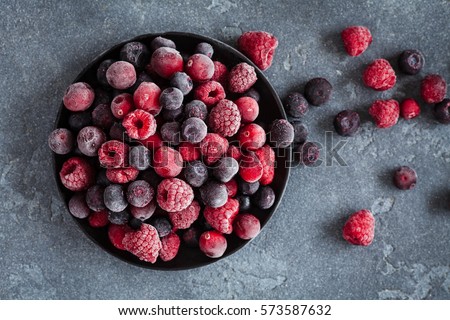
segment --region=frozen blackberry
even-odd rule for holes
[[[286,112],[291,116],[295,118],[299,118],[304,116],[308,110],[309,106],[308,102],[304,96],[300,93],[296,92],[291,92],[287,97],[284,104]]]
[[[92,120],[91,113],[90,111],[85,111],[81,112],[71,113],[68,120],[69,126],[72,130],[77,131],[81,130],[83,128],[92,124]]]
[[[272,207],[275,201],[275,194],[273,190],[270,186],[262,186],[252,197],[252,201],[255,205],[261,209],[268,209]]]
[[[175,44],[172,40],[159,36],[158,36],[151,41],[150,46],[151,50],[154,51],[159,48],[162,47],[168,47],[174,49],[176,49],[176,45]]]
[[[174,110],[179,108],[182,106],[183,98],[183,94],[181,90],[177,88],[173,87],[169,87],[169,88],[164,89],[161,93],[159,100],[160,104],[163,109]]]
[[[291,123],[294,129],[294,138],[293,142],[297,144],[300,144],[305,142],[308,136],[309,132],[309,131],[306,125],[303,123],[299,121],[293,121]]]
[[[213,55],[214,51],[213,46],[208,43],[204,42],[200,42],[195,48],[195,53],[197,53],[205,55],[209,57],[210,59]]]
[[[135,230],[139,230],[143,222],[142,220],[134,217],[130,218],[132,219],[129,219],[128,224],[131,228]]]
[[[260,186],[260,184],[258,181],[251,183],[245,181],[241,179],[239,179],[238,182],[238,189],[242,195],[252,195],[256,193]]]
[[[213,174],[216,179],[224,183],[228,182],[238,173],[239,169],[239,165],[237,161],[233,158],[231,157],[223,157],[217,162],[215,167],[213,169]]]
[[[136,180],[129,184],[127,191],[127,199],[130,205],[141,208],[144,207],[150,203],[154,196],[154,190],[149,183],[143,180]]]
[[[315,106],[321,105],[325,103],[330,99],[332,91],[332,86],[326,79],[322,78],[316,78],[309,80],[305,87],[305,96],[309,103]]]
[[[170,85],[173,87],[177,88],[181,91],[183,95],[188,95],[186,94],[190,93],[193,88],[193,82],[191,78],[184,72],[176,72],[172,77],[170,81]]]
[[[110,211],[115,212],[120,212],[124,210],[128,206],[128,202],[126,200],[125,194],[123,189],[121,185],[117,184],[112,184],[108,186],[107,186],[104,191],[104,201],[105,205]]]
[[[100,128],[93,126],[87,126],[80,130],[77,136],[77,145],[80,151],[85,155],[91,157],[98,156],[98,150],[101,146],[106,140],[106,136],[104,132]]]
[[[200,192],[202,200],[205,205],[213,208],[217,208],[223,206],[227,202],[228,196],[226,185],[213,180],[209,180],[204,184],[200,188]]]
[[[425,60],[423,55],[420,51],[416,50],[404,50],[400,55],[398,59],[398,64],[401,71],[406,74],[410,75],[414,75],[420,72],[420,71],[423,67],[425,63]]]
[[[358,113],[354,111],[350,110],[344,110],[337,114],[334,120],[334,126],[337,133],[342,136],[352,136],[357,133],[360,126],[360,117]]]
[[[166,121],[170,122],[173,121],[178,121],[178,122],[182,121],[184,114],[184,110],[183,106],[179,108],[174,110],[163,109],[161,112],[161,115],[165,122]]]
[[[140,42],[129,42],[123,46],[120,52],[120,60],[126,61],[130,63],[135,67],[139,69],[143,69],[145,65],[149,62],[150,54],[149,50],[148,50],[147,46]]]
[[[191,227],[190,228],[186,230],[183,234],[182,238],[185,244],[189,247],[193,248],[197,248],[199,244],[199,240],[201,233],[198,227]]]
[[[175,121],[173,122],[168,122],[164,123],[161,127],[161,136],[163,141],[175,146],[179,145],[180,141],[180,123]]]
[[[165,218],[160,217],[154,219],[151,224],[155,227],[158,232],[159,237],[161,238],[168,235],[172,230],[172,226],[170,222]]]
[[[98,81],[102,86],[106,87],[110,87],[106,77],[106,73],[108,69],[116,60],[109,59],[102,62],[101,62],[97,70],[96,76]]]
[[[449,124],[450,122],[450,99],[444,99],[442,102],[435,104],[434,111],[435,118],[441,123],[445,124]]]
[[[204,121],[208,118],[207,117],[208,113],[206,104],[199,100],[193,100],[191,101],[185,105],[184,114],[185,114],[185,118],[195,117],[199,118]]]
[[[293,142],[294,138],[294,129],[292,125],[288,121],[284,119],[278,119],[273,121],[270,130],[270,142],[277,148],[285,148],[289,146]]]
[[[146,147],[142,145],[137,145],[139,146],[132,147],[130,148],[129,155],[129,164],[135,168],[139,170],[145,170],[149,168],[151,164],[150,157],[150,151]]]
[[[208,177],[208,170],[206,166],[202,161],[196,160],[197,161],[188,162],[185,167],[183,173],[187,183],[192,186],[195,187],[200,187],[207,181]]]
[[[239,203],[239,209],[241,212],[250,210],[251,206],[251,204],[250,197],[246,195],[239,195],[236,197],[236,201],[237,199]]]
[[[183,139],[188,142],[194,143],[198,143],[202,141],[205,137],[207,133],[207,127],[204,121],[199,118],[193,117],[186,119],[183,123],[181,127],[181,134]]]
[[[104,197],[104,187],[99,185],[94,185],[87,190],[86,195],[86,202],[89,208],[94,211],[96,212],[101,211],[106,209],[106,208],[103,197]]]
[[[130,214],[127,209],[122,211],[118,212],[109,211],[108,214],[108,219],[110,222],[110,223],[118,225],[126,225],[130,217]]]

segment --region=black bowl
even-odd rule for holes
[[[260,113],[258,119],[254,122],[269,124],[275,119],[286,118],[282,104],[276,92],[261,71],[246,57],[235,49],[224,43],[211,38],[190,33],[176,32],[170,32],[161,34],[146,34],[116,45],[98,56],[77,76],[74,82],[82,81],[92,84],[97,84],[96,71],[99,65],[103,60],[113,58],[118,59],[120,48],[125,44],[131,41],[139,41],[149,45],[153,38],[160,36],[173,40],[176,44],[179,51],[193,53],[195,46],[201,42],[206,42],[212,45],[214,49],[213,59],[218,60],[230,67],[242,62],[245,62],[255,67],[258,79],[254,87],[260,94]],[[105,251],[122,260],[135,265],[151,269],[166,270],[179,270],[200,267],[221,260],[237,251],[250,241],[241,239],[232,234],[226,236],[228,244],[225,254],[220,259],[213,259],[206,256],[197,248],[193,249],[182,244],[179,253],[172,261],[164,262],[159,259],[154,265],[140,260],[135,256],[128,252],[116,249],[109,241],[106,228],[92,228],[86,219],[80,220],[71,215],[85,234]],[[252,209],[251,213],[260,219],[261,227],[265,226],[276,210],[284,193],[290,171],[288,163],[291,153],[291,148],[275,150],[277,163],[274,180],[271,185],[276,195],[276,200],[273,206],[268,210]],[[61,195],[67,206],[69,199],[74,193],[64,188],[59,178],[59,172],[63,163],[68,157],[55,154],[53,158],[54,162],[54,175]],[[59,112],[55,122],[56,128],[68,127],[69,112],[61,103]]]

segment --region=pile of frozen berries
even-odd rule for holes
[[[175,43],[168,38],[156,37],[150,43],[132,42],[125,44],[115,58],[102,61],[97,68],[96,80],[91,83],[79,82],[71,84],[64,93],[63,104],[70,112],[68,127],[55,129],[49,136],[49,146],[57,154],[66,156],[58,174],[62,185],[73,193],[68,204],[71,214],[80,219],[87,219],[90,227],[103,228],[116,248],[129,251],[140,259],[152,263],[171,260],[176,256],[181,245],[198,248],[208,257],[217,258],[223,255],[227,247],[227,238],[231,233],[245,241],[254,237],[260,232],[260,220],[251,213],[253,207],[262,210],[270,209],[275,201],[275,192],[271,186],[275,172],[275,148],[286,148],[293,142],[294,128],[284,119],[273,120],[268,132],[256,122],[259,112],[259,94],[253,87],[258,78],[254,67],[244,62],[231,66],[214,59],[214,47],[206,42],[198,43],[193,52],[179,52]],[[266,32],[247,32],[239,37],[238,47],[263,70],[270,66],[278,43],[276,38]]]

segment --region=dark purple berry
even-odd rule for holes
[[[130,141],[130,139],[125,129],[122,125],[121,123],[116,122],[115,121],[109,130],[109,136],[111,140],[126,141]]]
[[[185,105],[184,114],[185,114],[185,118],[195,117],[199,118],[204,121],[207,119],[208,111],[207,112],[207,107],[202,101],[198,100],[193,100],[191,101]]]
[[[162,180],[162,176],[161,178],[154,170],[147,170],[140,172],[137,179],[144,180],[150,184],[153,188],[157,188],[157,187]]]
[[[95,98],[93,104],[95,106],[101,104],[105,104],[109,105],[111,102],[111,98],[110,93],[101,88],[96,88],[95,91]]]
[[[252,201],[258,208],[263,209],[269,209],[274,204],[275,200],[275,194],[273,190],[270,186],[262,186],[252,197]]]
[[[89,208],[94,211],[97,212],[106,209],[103,198],[104,196],[104,187],[99,185],[94,185],[87,190],[86,195],[86,202]]]
[[[416,50],[404,50],[400,55],[398,59],[398,64],[401,71],[406,74],[410,75],[414,75],[420,72],[420,71],[423,67],[425,63],[425,60],[423,55],[420,51]]]
[[[212,171],[215,178],[220,181],[224,183],[228,182],[238,173],[239,169],[239,165],[237,161],[233,158],[231,157],[222,157],[216,164]]]
[[[92,112],[92,121],[94,125],[99,127],[103,129],[109,129],[113,124],[115,119],[111,111],[111,109],[109,105],[103,104],[101,104],[96,106]]]
[[[181,127],[181,134],[183,139],[188,142],[194,143],[198,143],[202,141],[205,137],[207,133],[207,127],[204,121],[199,118],[193,117],[186,119],[183,123]]]
[[[288,121],[284,119],[277,119],[272,122],[270,130],[270,142],[277,148],[285,148],[289,146],[293,142],[294,138],[294,129],[292,125]]]
[[[101,62],[97,70],[96,77],[97,75],[97,79],[100,84],[105,87],[110,87],[110,86],[107,80],[106,75],[107,70],[116,60],[109,59],[102,62]]]
[[[161,238],[168,235],[172,230],[172,226],[168,219],[159,217],[154,219],[151,224],[157,229],[158,233]]]
[[[130,218],[132,219],[129,219],[128,225],[133,229],[135,230],[139,230],[142,224],[142,220],[134,217]]]
[[[51,150],[57,154],[67,154],[73,149],[74,143],[74,138],[72,132],[67,129],[63,128],[58,128],[51,132],[48,138],[48,144]]]
[[[201,186],[207,181],[208,177],[208,170],[205,164],[201,161],[195,160],[197,161],[188,162],[185,167],[183,173],[187,183],[192,186],[197,188]]]
[[[72,113],[70,114],[68,122],[69,122],[69,126],[72,130],[77,131],[81,130],[84,127],[88,126],[92,124],[92,119],[91,112],[89,111],[83,111],[85,112],[80,112]]]
[[[184,94],[182,95],[187,95],[193,88],[193,82],[192,80],[186,73],[182,72],[176,72],[172,77],[170,81],[170,85],[173,87],[177,88]]]
[[[242,195],[252,195],[256,193],[260,186],[260,184],[258,181],[251,183],[245,181],[241,179],[239,179],[238,182],[238,189]]]
[[[164,89],[161,93],[159,100],[160,104],[163,109],[174,110],[179,108],[182,106],[183,98],[183,94],[181,90],[177,88],[173,87],[169,87],[169,88]]]
[[[450,122],[450,99],[444,99],[442,102],[435,104],[434,111],[435,118],[441,123],[445,124],[449,124]]]
[[[176,49],[176,45],[175,44],[172,40],[159,36],[159,37],[154,38],[150,44],[150,47],[152,51],[154,51],[159,48],[162,47],[168,47],[174,49]]]
[[[150,203],[154,196],[154,189],[150,185],[150,184],[143,180],[136,180],[129,184],[127,191],[127,199],[130,204],[136,207],[140,207],[140,208],[144,207]]]
[[[180,123],[175,121],[173,122],[168,122],[164,123],[161,127],[161,137],[163,141],[175,146],[179,145],[180,141]]]
[[[182,238],[185,244],[189,247],[194,248],[198,247],[199,243],[199,239],[201,234],[201,231],[196,227],[191,227],[184,232]]]
[[[296,92],[291,92],[287,97],[284,104],[286,112],[291,116],[295,118],[299,118],[304,116],[307,112],[309,108],[309,106],[308,102],[304,96],[300,93]]]
[[[183,105],[182,107],[174,110],[162,109],[161,114],[162,118],[167,122],[176,121],[181,122],[184,116],[184,110]]]
[[[127,209],[122,211],[118,212],[109,211],[108,214],[108,219],[112,224],[121,225],[127,224],[128,220],[129,222],[130,215]]]
[[[137,88],[144,82],[154,82],[153,78],[144,71],[141,71],[138,75],[135,84],[131,87],[131,91],[135,92]]]
[[[325,103],[330,99],[332,91],[332,86],[326,79],[322,78],[316,78],[309,80],[305,87],[305,96],[309,103],[315,106],[321,105]]]
[[[217,208],[223,206],[227,202],[228,196],[226,185],[213,180],[209,180],[204,184],[200,188],[200,192],[202,200],[205,205],[210,207]]]
[[[307,142],[305,143],[300,145],[295,148],[294,153],[294,157],[295,161],[301,164],[308,166],[312,166],[316,163],[319,158],[320,154],[320,150],[319,148],[315,143],[311,142]]]
[[[402,166],[396,170],[394,174],[394,180],[393,180],[396,187],[402,190],[409,190],[414,188],[417,182],[417,175],[414,169],[411,168],[407,166]]]
[[[243,93],[243,96],[250,97],[257,101],[258,103],[260,100],[260,96],[259,92],[255,89],[254,88],[250,88],[249,90]]]
[[[106,135],[102,130],[97,127],[93,126],[87,126],[80,130],[77,136],[77,144],[80,151],[85,155],[91,157],[98,156],[98,150],[101,146],[106,140]]]
[[[235,199],[239,201],[239,209],[241,212],[250,210],[251,206],[251,204],[250,197],[245,195],[238,195]]]
[[[120,59],[126,61],[130,63],[135,67],[141,69],[149,62],[150,54],[148,49],[143,43],[139,42],[129,42],[123,46],[120,52]]]
[[[157,201],[153,200],[147,206],[140,208],[138,207],[130,206],[130,211],[132,216],[143,221],[147,220],[148,219],[155,213],[156,209],[156,202]]]
[[[124,210],[128,205],[128,203],[126,199],[124,191],[121,185],[116,184],[112,184],[108,186],[107,186],[104,191],[104,202],[106,207],[111,211],[116,212],[120,212]]]
[[[81,219],[87,218],[90,214],[90,210],[86,202],[84,193],[75,193],[71,198],[69,201],[68,208],[69,206],[69,212],[75,217]]]
[[[293,121],[291,123],[294,129],[294,143],[299,144],[304,143],[307,139],[309,132],[309,131],[306,125],[303,123],[299,121]]]
[[[111,183],[107,177],[106,174],[106,169],[101,168],[98,172],[96,178],[96,184],[101,186],[105,187],[111,184]]]
[[[344,110],[337,114],[334,120],[334,126],[337,133],[342,136],[352,136],[358,132],[360,125],[360,117],[358,113],[354,111],[350,110]]]
[[[130,149],[129,156],[129,164],[139,170],[145,170],[149,168],[151,164],[150,157],[150,150],[146,148],[146,147],[142,145],[138,145],[138,146],[133,147]]]
[[[195,49],[195,53],[203,54],[209,57],[210,59],[213,55],[214,51],[213,47],[209,43],[203,42],[202,42],[198,44]]]

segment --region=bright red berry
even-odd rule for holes
[[[242,179],[247,182],[252,183],[258,181],[262,177],[263,173],[263,165],[254,152],[247,152],[242,158],[240,162],[240,166],[239,173]]]
[[[230,137],[236,134],[239,129],[241,122],[241,116],[237,106],[231,100],[223,99],[212,109],[209,115],[209,126],[212,131],[217,133],[225,137]]]
[[[117,61],[112,64],[106,71],[106,78],[109,84],[115,89],[122,90],[127,89],[134,85],[136,81],[136,72],[134,67],[131,63],[124,61]]]
[[[108,236],[111,242],[116,248],[121,250],[125,250],[125,247],[123,243],[123,240],[126,234],[133,231],[128,225],[124,225],[110,224],[108,230]]]
[[[273,149],[268,145],[266,144],[261,148],[255,151],[255,155],[257,156],[261,163],[263,167],[263,173],[259,181],[261,185],[266,185],[270,184],[273,181],[275,173],[275,153]]]
[[[344,29],[341,33],[341,37],[343,41],[345,49],[350,56],[358,56],[364,52],[369,46],[372,42],[372,36],[370,31],[367,27],[361,26],[351,26]]]
[[[124,184],[135,180],[139,174],[139,170],[133,167],[129,167],[125,168],[110,168],[106,170],[106,175],[107,179],[113,183],[115,183]]]
[[[64,162],[60,171],[59,174],[62,184],[68,189],[72,191],[79,191],[86,190],[95,183],[95,172],[93,167],[88,161],[83,158],[77,157],[72,157]]]
[[[139,142],[141,143],[150,150],[155,150],[163,146],[163,142],[161,137],[159,133],[154,133],[156,134],[152,135],[146,139],[140,140]]]
[[[162,246],[157,230],[152,226],[148,224],[143,223],[139,230],[126,233],[122,241],[126,250],[137,256],[141,260],[152,263],[155,263],[158,257],[160,250]]]
[[[159,257],[160,257],[162,261],[169,261],[173,259],[174,259],[178,252],[180,245],[181,242],[179,237],[176,233],[172,232],[166,236],[161,238],[161,249],[159,252]]]
[[[183,166],[183,160],[181,154],[176,150],[167,146],[164,146],[156,150],[153,157],[153,167],[156,173],[160,176],[165,178],[169,178],[177,176],[182,170]]]
[[[141,109],[150,113],[153,115],[157,115],[161,110],[161,106],[159,101],[161,90],[155,83],[151,82],[142,82],[135,91],[133,95],[134,104],[136,108]]]
[[[111,140],[102,144],[98,151],[100,165],[106,168],[120,168],[126,166],[128,163],[128,157],[129,149],[128,145],[124,144],[124,143],[117,140]]]
[[[207,231],[203,233],[200,237],[199,242],[199,247],[201,251],[205,253],[205,255],[211,258],[218,258],[222,256],[225,252],[227,247],[227,240],[222,234],[218,232],[213,230],[214,231]]]
[[[390,64],[387,60],[383,59],[377,59],[367,66],[363,74],[363,80],[366,86],[379,91],[382,91],[390,89],[395,86],[396,80],[396,76],[395,72]]]
[[[203,54],[198,53],[191,56],[186,63],[186,67],[185,70],[187,74],[191,77],[193,81],[201,82],[206,81],[211,79],[214,74],[214,64],[212,60],[207,56]]]
[[[447,92],[447,85],[445,79],[441,76],[437,74],[428,74],[421,82],[421,94],[422,98],[426,103],[431,104],[438,103],[444,100]]]
[[[229,198],[235,197],[237,193],[238,187],[237,181],[235,179],[231,179],[231,180],[225,183],[224,183],[227,189],[228,195]]]
[[[194,196],[192,188],[188,184],[182,180],[176,178],[164,179],[158,186],[157,191],[157,201],[160,207],[164,210],[168,212],[175,212],[180,211],[188,207],[192,203]]]
[[[239,37],[238,42],[238,49],[242,52],[248,57],[263,71],[267,69],[271,66],[276,47],[278,46],[278,40],[274,35],[267,32],[261,31],[250,31],[244,33]]]
[[[100,228],[105,226],[108,225],[109,222],[108,217],[108,211],[106,210],[101,210],[103,211],[93,212],[89,215],[88,220],[90,226],[96,228]]]
[[[154,72],[163,78],[168,79],[177,72],[183,71],[183,61],[182,57],[178,51],[172,48],[166,47],[160,47],[153,52],[151,59],[151,66]]]
[[[214,73],[211,79],[211,80],[219,82],[222,86],[226,86],[228,81],[228,75],[229,73],[227,67],[222,63],[218,61],[213,61],[214,65]]]
[[[240,161],[242,155],[240,150],[239,147],[238,147],[234,145],[229,145],[229,147],[227,151],[227,156],[233,158],[239,162],[239,159]]]
[[[215,133],[208,133],[205,138],[201,141],[199,145],[200,147],[200,151],[204,158],[207,165],[212,164],[219,160],[227,151],[229,145],[227,140],[221,136]]]
[[[186,208],[180,211],[173,212],[169,212],[168,215],[173,227],[177,229],[187,229],[198,219],[201,209],[199,203],[194,199],[191,204]]]
[[[261,148],[265,144],[266,140],[266,133],[262,127],[255,123],[247,124],[240,129],[238,134],[238,138],[241,148],[245,150],[255,150]]]
[[[111,105],[111,110],[113,115],[118,119],[123,119],[128,113],[134,109],[133,98],[134,97],[130,94],[126,93],[123,93],[118,95],[112,100]]]
[[[348,219],[344,226],[343,231],[343,238],[350,243],[356,245],[368,246],[372,243],[374,236],[375,220],[371,212],[371,211],[364,209],[352,214]]]
[[[229,198],[227,202],[223,206],[216,208],[206,206],[203,213],[206,220],[213,228],[222,233],[229,234],[231,233],[233,229],[232,225],[235,218],[239,211],[239,202],[233,198]]]
[[[246,213],[244,214],[239,214],[235,219],[233,225],[233,230],[236,235],[240,238],[246,240],[251,239],[255,237],[259,234],[261,228],[259,219],[255,217],[255,216],[251,214]]]
[[[179,146],[179,152],[181,155],[183,160],[188,162],[200,159],[201,155],[200,150],[200,148],[198,144],[194,144],[187,142],[182,142]]]
[[[420,112],[420,107],[416,100],[412,99],[413,98],[410,98],[403,100],[401,104],[400,105],[400,114],[404,119],[408,120],[416,117],[419,116]]]
[[[255,121],[259,114],[259,106],[256,100],[250,97],[241,97],[234,102],[237,106],[241,115],[242,122],[245,123],[251,123],[251,122]]]
[[[94,90],[90,86],[89,84],[82,82],[72,84],[67,88],[63,98],[64,105],[68,110],[76,112],[83,111],[89,108],[92,104],[94,100],[95,96]]]
[[[213,106],[226,97],[225,90],[219,82],[215,81],[208,81],[199,85],[194,89],[194,93],[195,99],[202,101],[205,105],[209,107]]]
[[[388,128],[394,126],[397,122],[399,117],[400,111],[399,103],[395,100],[392,99],[388,100],[376,100],[369,109],[369,113],[375,121],[377,127],[382,128]]]
[[[257,76],[254,67],[244,62],[236,65],[231,70],[229,75],[228,88],[231,92],[236,93],[243,93],[249,89],[255,84],[257,80]]]
[[[157,126],[155,119],[151,113],[138,109],[134,111],[127,114],[123,120],[122,124],[126,131],[129,137],[133,139],[142,140],[146,139],[155,134]]]

